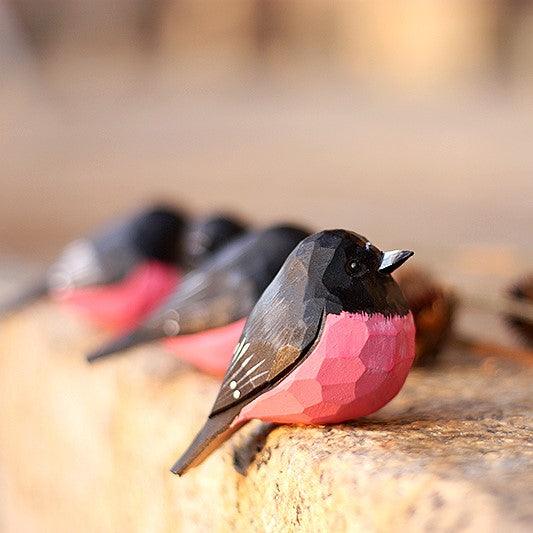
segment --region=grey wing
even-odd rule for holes
[[[232,358],[210,416],[213,416],[239,403],[245,404],[252,400],[258,392],[274,384],[304,358],[319,335],[324,311],[324,305],[322,300],[307,297],[307,268],[297,257],[290,257],[271,284],[265,291],[250,316]]]
[[[163,328],[168,335],[189,334],[213,328],[227,325],[248,315],[254,306],[257,297],[254,285],[239,272],[231,271],[207,273],[201,272],[188,274],[180,287],[150,318],[146,324],[151,328]]]

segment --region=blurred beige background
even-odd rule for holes
[[[107,218],[156,198],[180,203],[193,213],[232,209],[258,224],[281,220],[305,221],[317,228],[342,226],[362,232],[382,247],[414,248],[417,261],[429,263],[439,278],[471,294],[496,295],[533,264],[532,221],[533,173],[533,2],[524,0],[345,0],[0,0],[0,292],[16,290],[15,279],[31,275],[17,258],[26,257],[36,263],[50,257],[61,245]],[[87,531],[152,531],[177,527],[192,493],[169,477],[167,466],[187,439],[200,412],[192,401],[210,392],[197,375],[186,374],[167,380],[162,360],[149,351],[88,370],[81,355],[101,341],[103,334],[46,302],[3,324],[0,501],[0,531],[72,531],[72,524]],[[442,454],[422,456],[418,441],[410,458],[401,449],[401,465],[418,463],[424,476],[430,476],[433,458],[453,498],[453,517],[465,493],[473,515],[489,522],[496,512],[484,495],[493,483],[505,513],[511,516],[527,497],[523,436],[527,373],[508,374],[493,357],[448,367],[417,382],[422,394],[439,389],[434,408],[423,400],[408,416],[427,425],[435,415],[437,440],[455,443],[449,463]],[[517,345],[498,315],[460,309],[458,334],[492,343]],[[381,501],[380,489],[376,519],[396,517]],[[435,486],[424,479],[423,485],[433,511]],[[451,433],[441,433],[440,420],[448,422]],[[410,512],[403,497],[393,502]],[[487,508],[474,505],[481,493]],[[412,492],[420,503],[420,486]],[[214,493],[201,490],[207,500]]]
[[[343,226],[356,229],[383,246],[418,247],[427,250],[472,246],[531,252],[533,173],[533,3],[528,1],[436,0],[345,2],[246,0],[229,1],[159,0],[0,0],[0,185],[0,252],[38,258],[47,257],[66,241],[112,215],[151,199],[163,198],[181,203],[193,212],[234,209],[258,224],[281,219],[305,221],[317,227]]]

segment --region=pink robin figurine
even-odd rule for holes
[[[277,275],[258,301],[247,321],[207,421],[190,446],[172,468],[173,473],[181,475],[198,465],[236,431],[250,420],[257,419],[267,422],[297,424],[333,424],[352,420],[375,412],[394,398],[404,384],[415,355],[415,329],[413,319],[402,293],[390,274],[412,255],[411,251],[394,251],[382,252],[361,235],[343,230],[331,230],[315,234],[302,241],[290,255]]]
[[[178,276],[175,265],[180,253],[179,247],[185,226],[185,219],[181,213],[165,206],[155,206],[111,222],[94,234],[77,240],[67,245],[57,259],[46,271],[42,279],[10,301],[0,305],[0,314],[13,311],[43,296],[50,295],[65,303],[70,303],[86,311],[87,315],[97,317],[100,312],[103,323],[109,314],[113,315],[114,308],[111,304],[119,299],[102,291],[95,295],[83,292],[94,286],[113,287],[130,276],[127,285],[119,290],[121,301],[139,292],[139,288],[149,285],[150,291],[142,291],[141,303],[136,300],[120,318],[123,322],[140,310],[145,311],[161,293],[168,292],[176,283]]]
[[[125,332],[136,326],[179,286],[183,271],[197,267],[220,249],[245,232],[246,226],[240,221],[232,217],[221,215],[217,215],[199,219],[186,225],[181,232],[176,232],[173,246],[174,254],[159,259],[142,262],[121,280],[107,285],[98,285],[57,292],[56,297],[89,321],[113,332]],[[158,221],[152,217],[146,220],[154,224],[153,233],[159,231],[163,239],[166,228],[157,225]]]

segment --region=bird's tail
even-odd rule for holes
[[[180,476],[184,474],[190,469],[199,465],[215,450],[222,444],[236,431],[246,422],[231,427],[231,424],[240,411],[241,406],[237,405],[212,417],[210,417],[189,447],[172,467],[171,472]]]
[[[48,283],[43,279],[14,296],[13,298],[3,303],[0,303],[0,315],[11,313],[44,296],[48,293]]]
[[[162,333],[158,331],[143,328],[139,328],[130,332],[111,341],[90,353],[85,357],[90,364],[98,360],[129,349],[164,337]]]

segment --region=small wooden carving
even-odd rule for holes
[[[412,365],[415,353],[415,329],[412,315],[401,291],[390,274],[413,254],[409,251],[382,252],[362,236],[341,229],[316,233],[302,241],[289,256],[278,274],[262,295],[249,317],[237,345],[208,420],[189,448],[171,470],[180,475],[201,462],[234,432],[251,419],[280,423],[313,424],[338,423],[370,414],[387,404],[400,390]]]
[[[119,333],[131,330],[153,311],[175,290],[182,278],[182,271],[193,268],[205,261],[215,252],[228,244],[246,229],[241,222],[227,216],[210,216],[192,222],[181,231],[176,233],[174,240],[168,241],[174,252],[166,258],[143,262],[121,280],[115,283],[81,288],[67,291],[59,291],[57,295],[61,301],[90,321],[106,329]],[[166,241],[164,234],[166,230],[159,222],[159,218],[152,216],[146,219],[145,223],[150,225],[149,231],[160,237],[162,243]],[[151,238],[146,229],[142,238],[146,241]]]

